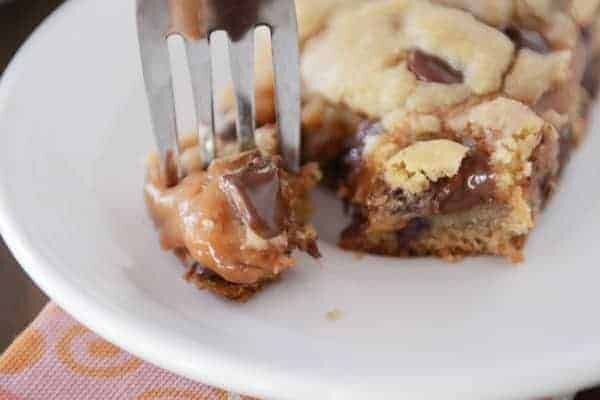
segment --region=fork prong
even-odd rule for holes
[[[288,8],[287,23],[271,27],[273,59],[274,65],[278,128],[283,157],[287,168],[293,171],[298,171],[300,167],[300,148],[301,144],[300,121],[300,93],[299,48],[295,10],[293,6]]]
[[[254,135],[255,125],[255,104],[254,81],[254,50],[255,34],[254,29],[250,29],[239,39],[229,41],[229,47],[232,79],[234,87],[237,114],[236,123],[238,147],[241,151],[249,150],[255,147]]]
[[[152,128],[159,151],[161,170],[165,183],[169,186],[175,185],[181,176],[181,169],[179,165],[179,154],[175,115],[175,108],[168,45],[165,38],[169,28],[169,13],[167,1],[161,0],[137,0],[136,6],[138,34],[143,74],[149,106]]]
[[[197,40],[186,40],[186,49],[188,61],[190,67],[191,81],[196,113],[198,123],[208,129],[198,129],[198,137],[200,145],[200,157],[205,167],[209,165],[216,156],[215,129],[215,124],[213,98],[212,92],[213,80],[211,61],[210,38],[206,37],[205,39]]]

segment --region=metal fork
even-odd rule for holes
[[[159,152],[163,174],[168,185],[174,185],[182,176],[182,168],[178,165],[179,154],[172,77],[167,39],[170,34],[179,34],[185,39],[187,60],[191,73],[191,80],[197,120],[209,129],[198,130],[201,158],[206,167],[216,156],[214,101],[212,97],[213,83],[210,48],[211,34],[216,31],[227,32],[237,112],[236,121],[238,148],[242,151],[254,148],[255,113],[254,72],[254,31],[259,26],[266,26],[270,29],[274,66],[278,128],[283,158],[288,169],[296,172],[300,163],[300,83],[298,35],[294,0],[136,0],[136,14],[143,73],[150,110],[152,126]]]

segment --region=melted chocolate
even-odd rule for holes
[[[418,79],[422,81],[449,84],[463,83],[463,76],[461,72],[454,69],[447,63],[443,60],[437,57],[425,53],[419,50],[414,50],[409,53],[408,62],[408,69],[415,74]]]
[[[410,198],[400,189],[395,191],[391,194],[398,203],[398,208],[393,212],[404,214],[426,216],[441,214],[447,214],[469,210],[475,206],[493,201],[495,190],[495,177],[489,166],[489,158],[485,153],[477,151],[472,153],[464,160],[458,173],[454,177],[442,179],[432,185],[430,189],[416,197]]]
[[[458,174],[451,178],[440,181],[435,188],[436,193],[435,198],[436,208],[440,213],[445,214],[463,211],[473,208],[475,206],[492,201],[495,193],[495,175],[491,170],[489,163],[489,157],[485,154],[481,152],[474,152],[464,160]]]
[[[552,48],[548,42],[539,32],[515,27],[512,26],[505,29],[504,32],[513,42],[518,49],[525,48],[544,54],[551,52]]]
[[[280,183],[277,168],[274,164],[266,160],[255,160],[246,167],[236,172],[223,176],[220,183],[221,190],[225,193],[240,217],[252,230],[265,239],[273,238],[281,233],[278,216],[281,207],[280,190]]]

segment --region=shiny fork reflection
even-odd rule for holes
[[[166,180],[172,185],[182,176],[177,164],[177,134],[175,124],[173,95],[166,37],[171,34],[179,34],[185,39],[187,60],[191,71],[191,80],[196,115],[199,122],[209,129],[198,130],[202,161],[207,166],[216,156],[214,102],[212,95],[213,82],[210,50],[211,34],[216,31],[225,31],[229,39],[229,47],[236,104],[237,143],[240,151],[254,148],[255,112],[254,73],[254,33],[257,26],[266,26],[270,30],[273,53],[278,128],[284,161],[290,170],[298,170],[300,162],[300,92],[298,36],[294,0],[137,0],[137,13],[138,31],[144,76],[153,126]]]

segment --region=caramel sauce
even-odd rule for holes
[[[238,170],[249,163],[250,159],[246,156],[229,163],[221,162],[214,162],[209,170],[192,173],[185,178],[175,187],[168,188],[161,182],[158,161],[150,165],[145,190],[146,203],[155,222],[160,231],[162,247],[167,250],[187,249],[192,258],[204,267],[213,271],[229,282],[244,284],[252,284],[277,275],[293,265],[292,259],[286,255],[287,242],[283,247],[268,246],[264,249],[259,250],[245,246],[247,228],[219,185],[220,177]]]

